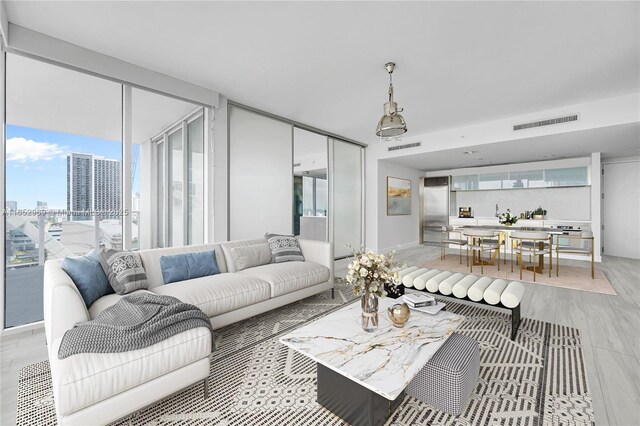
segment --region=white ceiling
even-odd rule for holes
[[[524,158],[528,162],[552,160],[566,158],[589,156],[594,152],[601,152],[603,158],[613,158],[631,156],[640,156],[640,123],[630,123],[628,124],[528,138],[461,148],[409,155],[380,161],[387,161],[424,171],[431,171],[504,164],[522,163]],[[478,151],[473,154],[465,154],[464,151]]]
[[[15,55],[7,55],[7,124],[92,137],[108,140],[122,140],[122,93],[121,85],[85,74]],[[196,109],[196,105],[142,90],[132,89],[132,113],[135,121],[132,130],[133,143],[143,143]]]
[[[394,76],[396,96],[410,129],[407,136],[639,91],[640,87],[639,2],[214,2],[107,2],[7,1],[7,14],[10,22],[217,91],[235,101],[367,143],[377,143],[374,130],[387,96],[387,76],[382,64],[392,59],[398,64]]]

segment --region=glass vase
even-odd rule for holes
[[[364,331],[369,332],[374,332],[378,327],[379,322],[378,311],[378,298],[376,294],[368,292],[365,292],[361,298],[361,306],[362,310],[361,317],[361,324]]]

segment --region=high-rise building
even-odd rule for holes
[[[74,212],[83,211],[112,212],[121,210],[121,190],[122,186],[121,169],[121,161],[89,154],[71,153],[67,158],[67,210]],[[69,216],[67,220],[92,220],[91,214],[74,214]],[[117,218],[117,214],[111,213],[102,217],[106,218]]]
[[[6,202],[6,206],[5,206],[7,211],[17,211],[17,201],[11,201],[7,200]]]

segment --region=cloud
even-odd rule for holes
[[[59,145],[53,143],[43,142],[37,142],[32,140],[19,137],[8,138],[6,142],[6,157],[7,161],[14,161],[23,163],[30,161],[47,161],[66,156],[65,155],[65,150]]]

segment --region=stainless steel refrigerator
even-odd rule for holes
[[[439,243],[441,239],[441,232],[442,226],[449,225],[449,208],[450,204],[449,177],[444,175],[443,177],[436,177],[424,178],[422,185],[422,218],[421,222],[422,230],[422,242],[427,243]]]

